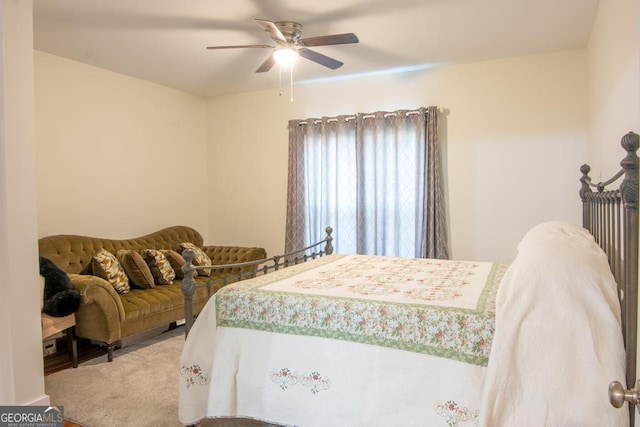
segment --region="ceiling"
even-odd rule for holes
[[[278,66],[265,73],[254,72],[270,54],[270,49],[206,50],[208,45],[273,44],[268,35],[253,22],[253,18],[299,22],[303,27],[302,38],[352,32],[360,38],[359,44],[316,47],[312,50],[345,62],[341,69],[331,70],[301,57],[295,65],[293,75],[295,82],[356,76],[365,73],[380,73],[432,67],[444,64],[479,61],[581,48],[586,47],[599,0],[274,0],[33,0],[35,49],[206,97],[280,87]],[[286,71],[281,75],[286,86],[289,75]]]

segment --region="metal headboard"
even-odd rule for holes
[[[638,299],[638,251],[639,229],[638,220],[639,160],[637,153],[639,146],[639,136],[632,131],[622,137],[621,144],[628,154],[620,163],[622,169],[609,180],[594,185],[589,177],[590,167],[585,164],[580,169],[582,173],[580,194],[583,204],[583,226],[589,230],[607,255],[611,269],[618,285],[618,292],[621,305],[622,328],[626,351],[626,388],[618,381],[612,382],[609,388],[610,403],[617,408],[629,401],[630,423],[634,425],[634,406],[640,402],[640,381],[636,381]],[[620,187],[613,189],[606,188],[623,177]],[[593,186],[597,191],[591,191]]]

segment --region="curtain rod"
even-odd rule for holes
[[[420,114],[421,111],[415,110],[413,111],[408,111],[404,114],[407,116],[413,115]],[[390,112],[383,115],[384,118],[390,117],[394,117],[399,114],[395,112]],[[365,114],[361,117],[364,119],[376,118],[375,114]],[[355,120],[357,116],[349,116],[345,117],[345,121]],[[305,120],[297,122],[299,126],[310,124]],[[325,121],[330,122],[338,122],[338,118],[330,118]],[[316,120],[313,120],[312,124],[318,124],[322,122],[321,118]]]

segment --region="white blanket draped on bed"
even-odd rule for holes
[[[517,257],[506,273],[497,296],[496,329],[486,377],[480,418],[482,426],[581,426],[628,426],[627,408],[616,409],[610,405],[607,397],[608,383],[625,378],[625,356],[620,321],[620,308],[616,293],[616,285],[604,254],[587,231],[579,226],[562,222],[549,222],[533,228],[519,244]]]
[[[586,426],[627,425],[627,411],[614,409],[607,401],[607,383],[624,377],[624,356],[615,286],[604,257],[590,235],[578,226],[565,223],[546,223],[531,230],[519,245],[517,257],[497,290],[505,267],[498,264],[356,256],[331,256],[226,287],[212,298],[199,316],[184,347],[179,374],[179,419],[189,425],[207,417],[242,417],[289,425],[310,426]]]

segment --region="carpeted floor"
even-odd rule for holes
[[[184,327],[179,327],[137,344],[115,351],[113,362],[108,363],[105,355],[80,364],[76,369],[68,369],[45,376],[45,391],[50,397],[52,405],[63,405],[65,418],[86,427],[147,427],[181,426],[177,413],[177,369],[184,341]],[[218,420],[204,420],[197,427],[246,427],[277,426],[256,421],[235,419],[220,419]]]
[[[45,377],[45,391],[50,396],[52,405],[64,405],[65,418],[88,427],[115,426],[180,426],[177,416],[177,384],[176,369],[184,341],[184,328],[181,327],[134,345],[116,351],[113,362],[108,363],[105,355],[81,364],[75,369],[67,369]]]

